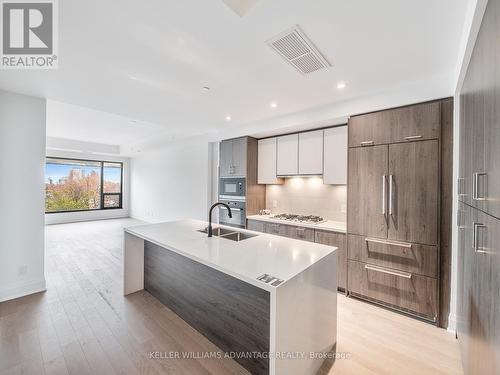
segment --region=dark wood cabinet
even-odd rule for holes
[[[498,9],[499,5],[493,1],[488,4],[488,13],[485,13],[468,69],[460,94],[460,117],[459,186],[459,200],[499,218],[500,218],[500,112],[500,73],[498,67],[500,63],[500,49],[497,45],[500,37],[500,25],[496,19],[500,14]]]
[[[388,231],[388,239],[404,241],[430,245],[438,245],[439,187],[439,145],[437,140],[393,144],[389,145],[389,179],[388,216],[389,220]]]
[[[460,344],[461,353],[464,370],[469,368],[469,359],[471,350],[469,320],[470,322],[469,307],[473,274],[474,264],[474,259],[472,251],[472,242],[471,240],[472,228],[471,207],[465,204],[460,202],[457,213],[458,241],[457,266],[457,323],[457,334]]]
[[[449,299],[449,286],[440,288],[441,273],[449,278],[449,267],[441,267],[442,255],[449,262],[449,245],[445,248],[448,253],[441,255],[440,236],[448,237],[451,227],[448,220],[440,221],[442,206],[446,209],[445,215],[451,215],[450,204],[441,204],[450,201],[451,182],[441,178],[440,168],[452,168],[450,150],[452,146],[452,103],[451,98],[351,117],[349,121],[348,208],[347,224],[348,234],[348,293],[358,297],[368,299],[439,323],[439,310],[448,311]],[[448,300],[440,304],[439,297],[440,289]],[[443,153],[447,155],[446,159],[441,158]]]
[[[318,243],[330,246],[334,246],[338,248],[337,253],[337,262],[338,284],[338,288],[345,290],[347,285],[347,248],[346,235],[342,233],[338,233],[315,229],[315,242]]]
[[[271,223],[265,223],[264,229],[265,233],[273,234],[291,238],[296,239],[314,242],[314,229],[297,226],[293,226],[285,224]]]
[[[284,236],[284,233],[283,226],[279,224],[275,223],[265,223],[264,226],[264,232],[270,234],[279,235]]]
[[[400,143],[368,147],[349,148],[349,177],[348,196],[357,198],[348,200],[348,229],[349,233],[431,245],[437,245],[438,241],[439,185],[439,140]]]
[[[314,242],[314,229],[297,226],[283,225],[279,225],[282,227],[280,231],[281,235],[291,238],[296,239],[312,242]]]
[[[330,246],[334,246],[338,248],[337,253],[337,265],[338,287],[341,291],[345,291],[347,286],[347,241],[345,233],[334,232],[326,230],[317,229],[270,222],[266,222],[252,219],[247,219],[247,229],[301,240],[319,243]]]
[[[247,147],[248,139],[245,137],[239,138],[232,140],[232,156],[233,174],[237,176],[246,176],[247,172]]]
[[[471,204],[472,196],[472,143],[472,133],[470,104],[472,94],[468,90],[465,86],[461,93],[460,98],[459,141],[459,171],[457,185],[458,201],[468,204]]]
[[[388,146],[382,145],[380,146],[350,148],[348,154],[348,197],[357,197],[354,199],[348,199],[348,206],[347,213],[348,217],[347,224],[349,233],[387,238],[387,201],[388,193],[387,189],[388,161]]]
[[[500,370],[500,270],[499,250],[500,236],[500,220],[475,208],[462,204],[459,210],[458,284],[457,293],[458,298],[457,325],[457,335],[459,339],[465,372],[467,374],[498,374]]]
[[[256,220],[252,220],[248,219],[247,222],[247,229],[249,230],[261,232],[265,232],[264,228],[265,226],[264,222]]]
[[[367,145],[387,144],[414,140],[437,139],[440,137],[440,102],[430,102],[400,108],[366,114],[352,117],[349,121],[349,147],[355,147]]]
[[[459,208],[457,218],[458,233],[457,276],[457,334],[461,350],[464,374],[500,374],[500,368],[500,114],[500,43],[500,0],[490,0],[487,4],[460,94],[459,197]]]
[[[348,234],[349,259],[361,262],[373,264],[398,270],[435,278],[438,278],[438,248],[435,246],[416,244],[367,238],[363,236]]]
[[[431,277],[427,277],[378,266],[367,263],[363,263],[351,260],[348,260],[348,289],[350,294],[377,303],[381,303],[399,310],[408,312],[413,315],[417,315],[424,318],[436,320],[437,314],[437,280]]]
[[[227,141],[223,141],[220,143],[219,156],[219,173],[220,177],[228,177],[233,175],[232,160],[232,139]]]
[[[437,316],[437,279],[413,274],[375,265],[348,260],[348,289],[351,294],[374,302],[381,303],[424,318],[435,320]]]
[[[486,374],[500,374],[500,258],[500,220],[493,217],[477,209],[473,208],[471,212],[472,223],[471,227],[472,247],[472,255],[474,259],[471,263],[473,276],[471,282],[469,299],[470,323],[473,355],[471,359],[471,373]]]
[[[247,173],[247,149],[248,137],[241,137],[243,138],[230,139],[221,141],[220,146],[220,150],[219,173],[220,177],[235,177],[239,176],[245,177]]]

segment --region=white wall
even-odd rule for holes
[[[46,101],[42,99],[0,91],[0,233],[0,301],[6,300],[45,290],[44,263],[44,167],[46,132]]]
[[[150,222],[156,222],[190,218],[207,220],[207,208],[211,199],[211,181],[213,149],[206,138],[202,137],[170,144],[164,148],[147,151],[143,152],[131,160],[131,216],[135,218]]]
[[[45,224],[56,224],[83,221],[85,221],[129,217],[130,195],[130,160],[129,158],[106,155],[101,155],[93,153],[75,152],[60,151],[51,149],[46,149],[46,155],[50,157],[55,157],[72,158],[92,160],[114,161],[123,163],[123,186],[122,209],[116,209],[89,211],[45,214]]]

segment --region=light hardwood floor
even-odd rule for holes
[[[138,223],[131,219],[123,219],[47,226],[46,263],[47,291],[0,304],[0,374],[222,374],[249,374],[231,359],[151,359],[150,352],[165,356],[166,352],[194,352],[201,353],[219,351],[216,347],[146,292],[139,292],[127,297],[122,296],[121,286],[122,228]],[[377,307],[338,295],[338,352],[346,352],[347,358],[336,360],[332,367],[325,365],[320,374],[462,374],[457,343],[453,335],[441,329]]]

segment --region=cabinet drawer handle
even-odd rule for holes
[[[392,216],[393,214],[393,182],[394,178],[392,174],[389,177],[389,215]]]
[[[458,194],[459,196],[463,196],[466,195],[465,192],[465,178],[458,178],[457,181],[458,187],[457,185]]]
[[[473,173],[473,177],[472,196],[473,200],[479,200],[477,201],[487,200],[486,196],[480,196],[479,193],[479,177],[484,177],[488,174],[483,172]]]
[[[410,141],[411,140],[421,139],[422,137],[422,135],[415,135],[413,136],[406,136],[405,139],[406,140]]]
[[[464,212],[462,210],[458,209],[457,212],[457,225],[458,229],[464,229],[466,225],[462,224],[462,220]]]
[[[473,222],[473,249],[475,253],[477,253],[486,254],[488,252],[483,248],[485,247],[480,247],[478,243],[478,229],[483,228],[487,228],[485,224]]]
[[[384,215],[384,219],[386,215],[386,175],[383,175],[382,178],[382,214]]]
[[[378,243],[393,246],[403,247],[408,248],[412,248],[412,243],[404,242],[393,241],[367,237],[365,240],[367,242]]]
[[[366,263],[365,268],[365,269],[373,271],[379,272],[409,279],[413,278],[411,273],[410,273],[392,270],[384,268],[374,266],[367,264]]]
[[[374,141],[372,140],[368,141],[364,141],[360,142],[360,145],[363,146],[369,146],[374,145]]]

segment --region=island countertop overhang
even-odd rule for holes
[[[196,220],[182,220],[153,224],[142,225],[125,228],[125,232],[201,263],[263,289],[270,291],[277,288],[256,279],[265,273],[284,280],[279,287],[328,255],[336,251],[336,247],[244,230],[237,230],[255,234],[255,237],[238,242],[218,237],[209,238],[206,234],[197,231],[206,227],[208,222]],[[220,226],[229,229],[235,228]]]

